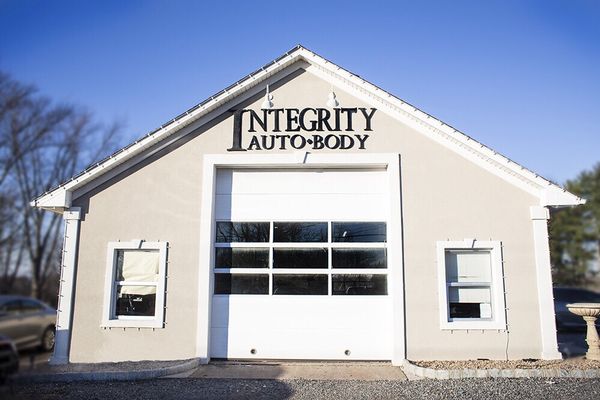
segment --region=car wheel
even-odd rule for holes
[[[47,352],[53,350],[55,342],[55,331],[54,327],[50,326],[44,332],[42,336],[41,347],[42,350]]]

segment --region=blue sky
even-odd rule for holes
[[[25,82],[37,85],[42,93],[58,101],[84,106],[107,124],[115,120],[123,122],[122,143],[126,144],[271,60],[299,43],[387,90],[546,177],[561,183],[600,162],[600,2],[592,0],[488,1],[307,1],[211,2],[189,1],[82,1],[0,0],[0,69]]]

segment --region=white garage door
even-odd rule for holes
[[[388,269],[386,244],[389,210],[387,173],[383,170],[223,170],[217,172],[213,269],[214,291],[212,302],[210,349],[212,358],[319,359],[390,360],[392,350],[392,319],[390,299],[388,295]]]

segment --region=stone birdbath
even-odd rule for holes
[[[567,307],[571,313],[581,316],[586,321],[587,329],[586,341],[588,345],[588,350],[586,354],[586,358],[592,360],[600,360],[600,340],[595,325],[596,320],[600,314],[600,303],[574,303],[572,304],[567,304]]]

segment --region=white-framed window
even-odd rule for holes
[[[437,255],[440,316],[440,329],[487,329],[502,330],[506,328],[504,289],[502,266],[502,253],[500,241],[479,241],[472,239],[466,239],[462,241],[437,241]]]
[[[107,253],[107,266],[102,327],[113,327],[162,328],[164,321],[165,282],[166,274],[167,250],[168,242],[148,242],[140,240],[134,240],[127,242],[109,242]]]

